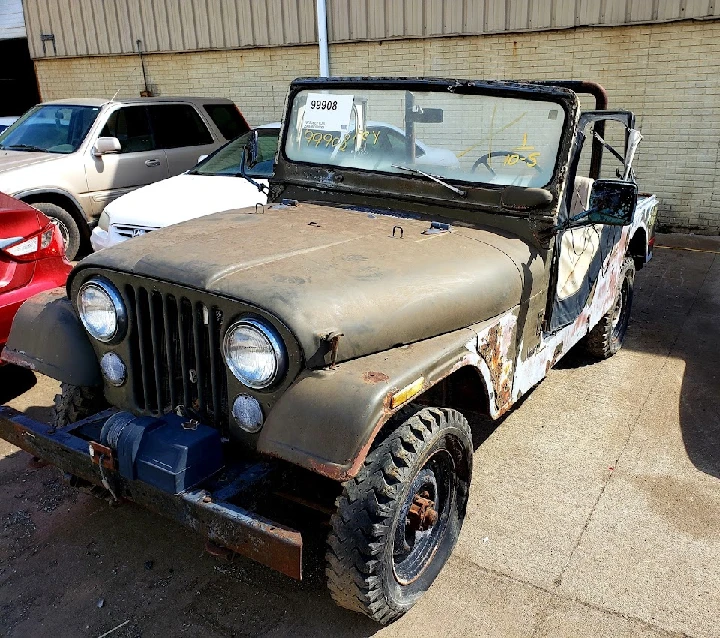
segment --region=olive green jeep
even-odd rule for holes
[[[434,580],[453,550],[465,517],[473,465],[472,422],[502,416],[576,344],[600,360],[618,352],[628,327],[635,271],[651,257],[657,200],[638,193],[632,163],[640,138],[631,112],[608,110],[602,86],[586,82],[513,82],[391,78],[297,79],[290,88],[268,205],[230,210],[161,230],[85,258],[72,272],[66,289],[29,300],[19,311],[2,358],[62,381],[54,424],[42,424],[8,408],[0,408],[0,437],[61,468],[77,486],[102,486],[111,501],[131,499],[205,534],[214,551],[235,551],[295,578],[301,578],[304,529],[319,517],[328,525],[325,574],[336,603],[387,624],[409,610]],[[595,99],[595,110],[580,111],[579,94]],[[242,167],[255,157],[250,140]]]

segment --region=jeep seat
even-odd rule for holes
[[[588,177],[580,176],[576,176],[570,205],[570,217],[574,216],[588,209],[591,190],[594,183],[594,180]]]

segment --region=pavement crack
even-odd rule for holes
[[[601,488],[593,504],[580,533],[558,575],[553,581],[554,587],[559,587],[570,564],[585,535],[599,503],[618,468],[621,460],[629,444],[639,418],[643,414],[656,386],[655,382],[662,374],[668,364],[671,355],[682,334],[696,304],[698,298],[705,285],[717,257],[714,255],[697,289],[682,321],[678,326],[673,340],[664,354],[664,361],[653,376],[653,382],[648,384],[648,389],[639,407],[628,421],[628,431],[623,443],[610,471]]]
[[[694,638],[694,636],[685,632],[671,631],[641,618],[603,607],[570,595],[565,595],[552,588],[543,586],[526,579],[504,572],[481,565],[470,557],[464,555],[460,557],[452,558],[451,560],[465,561],[487,575],[509,581],[522,586],[528,587],[534,590],[549,595],[554,600],[577,604],[587,609],[635,623],[674,638]],[[544,634],[541,633],[542,624],[552,613],[552,602],[544,610],[543,615],[536,623],[529,638],[538,638]]]

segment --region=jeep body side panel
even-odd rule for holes
[[[337,480],[344,480],[356,474],[378,432],[386,422],[403,404],[393,405],[392,398],[399,391],[416,383],[424,391],[454,371],[466,365],[478,366],[477,332],[469,327],[445,335],[338,364],[333,368],[305,371],[280,399],[268,416],[258,442],[258,451],[278,457]],[[486,373],[485,378],[488,382],[491,376]]]
[[[66,296],[64,288],[58,288],[36,295],[21,306],[13,322],[6,346],[1,353],[4,361],[26,367],[57,380],[79,386],[97,386],[102,384],[98,361],[86,331]]]
[[[619,229],[619,239],[604,255],[600,272],[585,306],[572,323],[556,331],[544,333],[539,347],[532,352],[530,356],[517,360],[512,397],[513,403],[545,377],[549,369],[592,329],[612,307],[618,290],[619,278],[623,263],[628,255],[630,239],[641,229],[646,232],[652,226],[658,200],[653,196],[640,198],[636,208],[632,225]]]

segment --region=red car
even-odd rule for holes
[[[4,347],[14,317],[20,305],[31,296],[49,289],[64,285],[72,266],[65,258],[64,245],[59,230],[44,214],[28,205],[0,192],[0,351]]]

